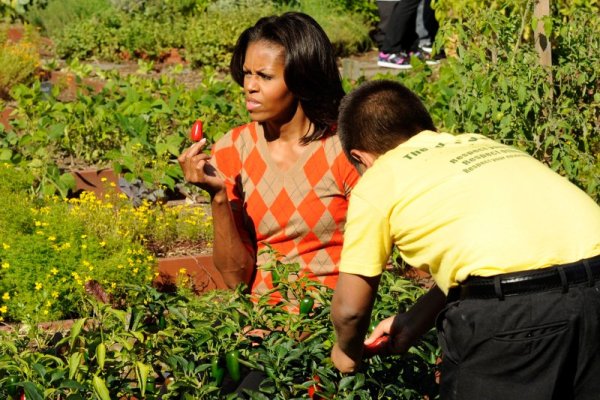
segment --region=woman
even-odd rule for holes
[[[265,17],[243,32],[237,42],[230,65],[233,78],[244,90],[246,106],[252,121],[229,132],[212,147],[212,157],[202,153],[206,143],[205,139],[190,147],[178,158],[186,180],[206,190],[210,195],[214,228],[213,258],[227,285],[232,288],[241,283],[250,284],[252,293],[262,294],[274,286],[270,272],[255,268],[269,261],[269,254],[259,255],[260,250],[271,247],[282,256],[282,262],[300,263],[301,273],[332,288],[336,285],[349,192],[360,176],[344,155],[335,131],[338,107],[344,93],[331,44],[322,28],[310,16],[300,13],[291,12],[278,16]],[[272,303],[280,299],[273,297]]]

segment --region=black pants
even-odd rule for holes
[[[488,299],[469,298],[450,302],[438,317],[437,326],[442,355],[440,392],[443,399],[486,400],[511,400],[518,399],[531,400],[600,399],[600,287],[597,281],[590,286],[588,282],[571,285],[566,293],[560,288],[548,291]]]
[[[438,24],[430,4],[430,0],[402,0],[394,2],[384,2],[393,4],[390,15],[385,17],[385,22],[381,14],[382,24],[381,29],[383,29],[384,34],[381,40],[380,50],[386,53],[398,53],[403,52],[416,51],[419,45],[426,45],[430,47],[432,45],[438,30]],[[380,7],[380,15],[384,10],[389,13],[390,4],[385,4],[386,8]]]

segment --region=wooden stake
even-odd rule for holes
[[[553,80],[551,66],[552,68],[552,63],[551,42],[544,29],[544,19],[550,17],[550,0],[538,0],[535,2],[534,13],[534,17],[538,20],[534,35],[535,39],[535,47],[539,55],[540,65],[547,69],[548,75],[548,81],[552,86]]]

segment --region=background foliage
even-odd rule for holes
[[[532,27],[533,2],[519,2],[506,0],[477,2],[435,2],[436,12],[441,23],[441,29],[435,44],[439,48],[444,46],[451,55],[434,71],[418,61],[410,74],[387,74],[383,76],[401,81],[420,95],[430,110],[439,129],[455,133],[477,132],[526,151],[586,191],[596,202],[600,202],[600,89],[599,77],[600,65],[600,35],[589,32],[600,33],[600,21],[596,18],[597,2],[555,2],[552,16],[546,24],[552,45],[552,68],[548,71],[541,67],[534,46]]]

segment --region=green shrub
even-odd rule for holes
[[[19,83],[26,82],[32,78],[35,72],[40,67],[39,46],[40,35],[30,26],[24,26],[24,37],[16,43],[7,40],[7,35],[8,25],[0,26],[0,72],[0,98],[7,97],[11,88]]]
[[[266,2],[260,1],[254,5],[244,2],[229,5],[217,3],[209,7],[206,12],[189,21],[187,29],[184,35],[185,58],[195,67],[206,66],[224,68],[228,67],[233,49],[238,37],[242,31],[252,25],[261,17],[275,13],[275,9]]]
[[[251,397],[276,399],[307,398],[308,388],[319,381],[318,392],[324,398],[345,398],[362,399],[385,398],[412,399],[435,398],[438,390],[434,378],[436,360],[439,355],[434,332],[428,334],[404,356],[374,357],[365,362],[365,368],[355,375],[343,376],[336,371],[329,358],[334,339],[330,316],[331,289],[318,286],[310,292],[317,302],[309,315],[290,314],[287,301],[276,306],[267,305],[267,298],[252,299],[240,289],[233,291],[213,291],[197,296],[185,289],[183,282],[176,294],[161,293],[148,286],[128,286],[127,298],[120,310],[90,300],[81,308],[89,313],[69,331],[53,335],[33,328],[24,333],[0,334],[0,367],[13,381],[29,383],[28,398],[44,392],[52,398],[67,397],[75,392],[84,399],[102,391],[112,398],[131,397],[153,399],[164,398],[234,398],[232,391],[237,385],[227,373],[221,389],[211,376],[211,360],[233,350],[239,351],[242,377],[250,370],[263,371],[265,378],[260,387]],[[424,290],[390,271],[382,276],[379,294],[375,304],[375,314],[382,317],[394,314],[399,307],[408,308]],[[293,292],[295,296],[304,295],[305,280],[289,281],[283,278],[278,288],[283,293]],[[297,272],[297,266],[274,263],[271,267],[292,273]],[[6,395],[8,377],[0,377],[0,395]],[[262,339],[249,329],[261,330],[266,333]],[[39,367],[28,368],[33,363]]]
[[[199,118],[204,122],[206,138],[212,143],[233,127],[248,120],[239,87],[229,78],[222,80],[216,79],[213,71],[207,70],[203,80],[195,89],[189,89],[167,76],[157,79],[132,76],[125,78],[115,77],[110,79],[102,92],[95,94],[80,90],[74,101],[66,102],[59,100],[59,87],[55,86],[50,94],[42,93],[39,82],[30,87],[20,86],[13,90],[16,106],[13,132],[0,132],[0,155],[7,161],[33,169],[46,194],[58,192],[65,196],[74,184],[60,171],[83,165],[104,167],[112,164],[118,172],[126,173],[129,180],[140,178],[151,188],[165,186],[172,190],[183,179],[175,158],[189,145],[188,136],[189,130],[194,121]]]
[[[292,5],[275,6],[272,1],[231,1],[223,0],[208,2],[204,1],[182,0],[178,2],[167,2],[159,0],[131,3],[118,3],[117,6],[67,24],[53,34],[56,44],[56,53],[63,58],[78,58],[85,59],[93,57],[109,60],[118,60],[123,57],[136,57],[159,59],[172,48],[183,49],[185,59],[194,66],[227,67],[232,50],[240,33],[261,17],[291,10],[301,10],[311,15],[321,23],[340,55],[370,47],[369,32],[370,28],[364,13],[357,11],[351,11],[331,0],[326,2],[311,0]],[[351,9],[363,10],[358,6],[346,5]]]
[[[336,50],[336,54],[340,56],[344,56],[369,49],[372,43],[369,34],[371,28],[364,14],[346,10],[343,3],[333,0],[306,0],[301,2],[293,3],[287,8],[283,6],[283,9],[295,10],[300,11],[312,16],[323,28]]]
[[[95,219],[97,215],[74,215],[73,209],[61,199],[43,201],[37,200],[17,192],[6,192],[1,195],[0,204],[2,211],[0,225],[5,228],[0,250],[0,292],[2,296],[2,318],[6,321],[36,322],[68,318],[77,315],[87,282],[93,280],[100,281],[109,293],[117,293],[124,282],[143,284],[152,281],[154,277],[154,262],[150,254],[141,245],[114,232],[104,232],[96,234],[90,230],[90,221]]]
[[[77,315],[88,282],[97,281],[109,295],[121,295],[124,284],[148,284],[155,279],[156,253],[151,253],[150,249],[165,255],[182,244],[187,244],[186,248],[196,244],[207,246],[212,234],[211,220],[200,207],[167,207],[145,203],[135,208],[123,194],[113,194],[99,200],[91,193],[83,193],[80,198],[65,200],[58,198],[34,198],[24,190],[31,179],[25,172],[6,164],[0,167],[0,180],[3,184],[0,194],[0,228],[3,233],[0,245],[0,287],[2,318],[9,321],[35,322],[69,318]]]
[[[41,3],[38,2],[27,10],[26,15],[27,19],[33,24],[40,27],[45,34],[50,36],[55,37],[61,33],[65,26],[76,23],[79,21],[83,21],[111,7],[111,0],[88,0],[84,1],[76,0],[48,0]]]

